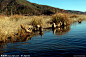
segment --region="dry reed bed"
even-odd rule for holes
[[[68,17],[68,14],[64,13],[63,14],[61,13],[57,13],[53,15],[52,14],[52,19],[53,17],[52,21],[57,24],[59,24],[59,22],[66,23],[67,25],[72,23],[71,22],[69,15]]]
[[[42,21],[45,27],[45,22],[46,24],[49,18],[50,20],[49,16],[47,20],[46,18],[48,17],[44,16],[32,16],[28,17],[17,15],[15,15],[11,17],[7,17],[7,20],[6,18],[4,19],[1,18],[0,21],[0,29],[1,33],[8,35],[13,34],[18,32],[18,29],[21,29],[20,25],[23,24],[28,28],[30,25],[31,27],[31,21],[34,19],[38,20],[36,19],[40,18],[39,19],[41,18],[42,19],[41,23]],[[43,20],[43,18],[44,18],[44,19]]]
[[[81,21],[86,20],[86,15],[82,15],[84,14],[80,15],[82,14],[71,14],[70,16],[69,14],[71,22],[73,23],[74,22],[78,22],[78,20],[83,20]]]
[[[1,33],[0,37],[2,37],[5,39],[5,37],[7,37],[8,36],[12,36],[20,31],[17,30],[21,30],[21,26],[19,25],[23,24],[27,27],[26,28],[30,27],[32,24],[31,24],[33,20],[41,19],[39,20],[41,20],[40,23],[36,22],[39,24],[43,24],[43,28],[49,27],[53,26],[48,22],[52,22],[52,16],[23,16],[19,15],[13,15],[15,16],[8,17],[4,17],[0,16],[0,35]],[[71,20],[73,22],[78,21],[80,19],[86,19],[86,15],[74,15],[78,17],[74,17],[73,18],[74,14],[69,15],[67,14],[68,15],[63,14],[65,15],[61,18],[64,18],[64,19],[61,20],[65,20],[65,18],[67,19],[68,17],[69,22]],[[60,17],[58,18],[60,18],[62,14],[60,12]],[[55,16],[56,15],[57,16],[57,15],[56,13],[55,15],[52,15]],[[58,17],[56,17],[54,17],[56,18]],[[71,18],[69,18],[70,16]],[[71,16],[72,16],[73,17],[71,17]],[[70,19],[70,20],[69,21],[69,19]],[[5,36],[5,35],[6,35],[7,36]],[[3,36],[4,36],[4,37],[3,37]]]

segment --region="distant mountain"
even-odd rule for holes
[[[40,5],[33,3],[30,2],[26,0],[0,0],[0,13],[2,13],[10,15],[11,13],[16,14],[22,14],[26,15],[24,14],[31,15],[42,15],[40,14],[48,15],[55,14],[53,13],[59,12],[72,13],[76,13],[79,14],[77,13],[82,14],[86,14],[86,12],[75,11],[69,10],[65,10],[57,8],[56,8],[49,6],[44,5]]]

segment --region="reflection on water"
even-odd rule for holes
[[[49,56],[56,57],[62,57],[60,56],[65,57],[73,57],[73,55],[85,55],[86,53],[86,21],[85,21],[80,24],[76,22],[77,23],[74,23],[70,26],[66,26],[54,29],[48,28],[50,29],[44,29],[44,31],[42,32],[37,31],[30,35],[21,37],[13,38],[9,38],[7,42],[5,43],[0,42],[0,54],[9,54],[14,55],[12,54],[16,55],[14,54],[23,55],[27,55],[25,54],[32,56],[38,56],[36,57],[40,56],[44,57],[45,56],[51,57]]]
[[[43,38],[43,32],[40,32],[41,38]]]
[[[61,27],[54,29],[52,29],[53,33],[53,34],[58,35],[62,35],[67,34],[68,31],[70,31],[70,25],[62,27]]]

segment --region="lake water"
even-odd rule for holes
[[[39,57],[37,56],[42,57],[70,57],[81,56],[85,57],[86,55],[86,21],[83,21],[80,25],[78,22],[74,23],[70,26],[68,26],[63,29],[59,28],[62,30],[56,29],[55,29],[53,33],[52,29],[47,29],[43,31],[43,36],[41,37],[42,36],[36,33],[37,34],[33,36],[35,37],[29,38],[24,39],[26,40],[22,39],[25,41],[19,40],[21,41],[12,42],[4,43],[0,43],[0,54],[5,55],[20,55],[18,56],[24,55],[22,56],[26,55],[27,57],[31,56],[29,57]]]

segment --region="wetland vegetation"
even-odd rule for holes
[[[66,13],[57,13],[51,16],[42,15],[38,16],[29,16],[15,15],[8,17],[4,16],[6,17],[1,16],[0,19],[0,29],[1,33],[0,31],[1,35],[0,33],[0,39],[5,40],[7,40],[8,37],[13,37],[11,38],[15,37],[16,34],[18,36],[22,34],[27,35],[23,29],[22,31],[21,24],[23,24],[26,28],[27,29],[32,28],[37,25],[41,25],[42,23],[43,28],[47,28],[52,27],[53,23],[54,23],[58,24],[61,20],[62,24],[64,22],[66,22],[66,24],[70,24],[74,22],[78,22],[79,20],[83,20],[82,21],[86,19],[86,16],[84,15],[79,15],[75,14],[77,15],[73,14],[70,14],[70,15]],[[76,16],[78,17],[75,17]]]
[[[64,52],[65,50],[68,51],[73,49],[72,53],[73,55],[75,51],[77,55],[81,53],[78,53],[79,50],[83,52],[82,54],[85,54],[85,50],[84,48],[86,47],[85,42],[86,44],[85,36],[86,38],[86,30],[85,32],[86,26],[86,12],[75,11],[69,10],[65,10],[48,6],[44,5],[40,5],[33,3],[30,2],[26,0],[1,0],[0,3],[0,51],[4,51],[2,52],[0,52],[0,54],[13,54],[12,52],[13,50],[15,55],[16,54],[16,50],[18,51],[17,53],[20,54],[30,54],[32,56],[36,56],[32,54],[34,53],[35,55],[35,52],[38,53],[37,56],[40,55],[45,55],[45,53],[50,52],[52,52],[48,54],[55,55],[58,53],[58,54],[62,54],[63,51],[63,54],[67,54],[67,53],[71,55],[69,52]],[[4,50],[4,46],[6,45],[8,44],[7,49],[5,46],[6,50]],[[78,50],[76,47],[80,48],[82,48]],[[53,54],[52,51],[56,51]],[[39,53],[42,51],[44,53]],[[18,48],[18,50],[15,48],[16,47]],[[57,49],[58,52],[56,52]],[[77,38],[79,39],[74,39]],[[28,50],[30,51],[25,51]],[[33,52],[28,52],[31,51]],[[10,46],[11,44],[12,46]],[[15,47],[13,47],[14,45]],[[12,49],[10,48],[12,47]],[[78,45],[75,45],[76,44]],[[34,47],[36,48],[33,48]],[[20,52],[21,50],[21,53]]]

